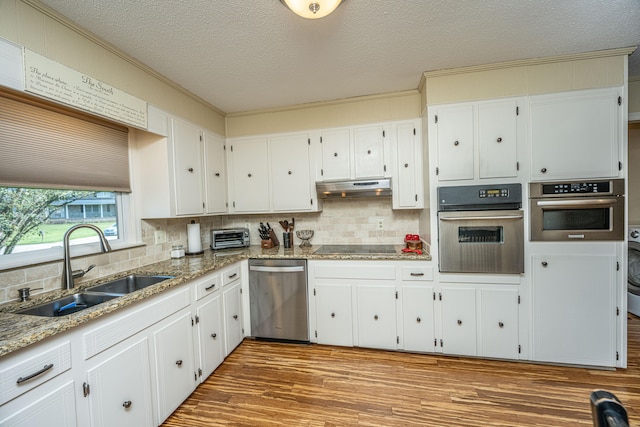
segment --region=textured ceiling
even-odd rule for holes
[[[318,20],[307,20],[297,17],[276,0],[41,0],[48,6],[225,112],[229,113],[412,89],[417,89],[422,72],[441,69],[640,45],[640,0],[346,0],[331,16]],[[637,50],[630,59],[630,75],[640,75],[640,54]]]

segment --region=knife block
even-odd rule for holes
[[[270,239],[266,240],[262,240],[262,241],[261,245],[262,249],[269,249],[280,245],[279,241],[276,236],[275,232],[273,230],[269,230],[269,235]]]

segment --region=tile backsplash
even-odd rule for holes
[[[101,254],[73,258],[72,264],[74,269],[85,269],[93,263],[97,266],[84,277],[75,281],[80,283],[168,259],[172,245],[181,244],[187,247],[187,224],[194,220],[200,223],[203,249],[210,246],[210,229],[215,228],[250,227],[252,245],[261,244],[257,230],[260,222],[269,222],[281,240],[282,229],[277,221],[295,218],[295,230],[314,229],[314,236],[310,241],[313,245],[332,244],[402,244],[405,233],[418,234],[419,210],[395,211],[391,209],[391,199],[364,199],[330,200],[324,202],[323,211],[318,213],[232,215],[213,217],[141,220],[143,246]],[[61,285],[62,261],[57,261],[28,267],[2,271],[0,275],[0,303],[17,299],[19,288],[28,287],[34,289],[32,295],[42,292],[59,289]],[[166,241],[155,244],[156,231],[165,231]],[[302,242],[294,236],[294,245]],[[383,229],[377,228],[380,221]]]

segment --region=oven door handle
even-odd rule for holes
[[[267,272],[283,273],[296,272],[304,272],[304,266],[281,267],[261,266],[250,266],[249,269],[250,271]]]
[[[512,219],[514,220],[523,219],[523,215],[502,215],[500,216],[488,216],[466,217],[441,217],[440,220],[443,221],[457,221],[478,220],[501,220],[503,219],[508,220]]]
[[[615,205],[618,199],[614,198],[607,198],[609,199],[569,200],[543,200],[537,201],[537,206],[542,207],[571,207],[602,206],[610,206]]]

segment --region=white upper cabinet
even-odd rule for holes
[[[548,180],[582,178],[598,178],[619,177],[622,125],[620,120],[621,112],[621,88],[607,88],[546,95],[534,96],[530,98],[530,114],[531,176],[532,180]]]
[[[330,181],[356,179],[381,178],[389,175],[386,164],[389,156],[389,146],[386,136],[386,131],[383,124],[361,126],[336,129],[329,129],[321,131],[321,140],[322,164],[321,177],[323,181]]]
[[[191,215],[204,213],[203,188],[202,136],[199,128],[183,120],[172,118],[171,132],[173,145],[174,168],[174,175],[175,183],[174,188],[176,204],[176,215]]]
[[[392,186],[393,184],[392,203],[393,209],[419,209],[424,207],[423,177],[422,158],[422,151],[419,120],[404,122],[390,125],[390,134],[393,156],[395,160],[395,167],[393,171]]]
[[[350,146],[351,134],[351,130],[347,128],[343,129],[327,130],[321,132],[322,166],[322,178],[326,181],[350,179],[351,153]]]
[[[227,185],[225,161],[225,141],[223,137],[208,131],[204,131],[204,138],[205,183],[206,194],[205,201],[205,207],[206,213],[211,214],[225,213],[227,210]]]
[[[436,161],[435,170],[438,181],[470,180],[477,179],[514,178],[519,174],[518,147],[523,141],[523,125],[519,104],[521,99],[507,99],[478,102],[464,103],[429,107],[430,132],[429,138]]]
[[[271,164],[272,193],[273,207],[274,211],[292,212],[302,210],[311,210],[316,197],[311,191],[316,189],[311,178],[309,155],[310,140],[308,134],[294,134],[290,135],[276,136],[270,138],[269,145]]]
[[[367,126],[357,127],[353,129],[354,145],[354,174],[355,178],[375,178],[385,176],[386,168],[384,154],[384,145],[385,131],[382,125],[376,125],[372,126]]]
[[[268,142],[266,137],[258,137],[256,138],[246,138],[229,142],[230,148],[229,159],[231,204],[230,208],[231,212],[242,213],[265,212],[270,211],[270,199],[269,188],[270,182],[268,148]]]

